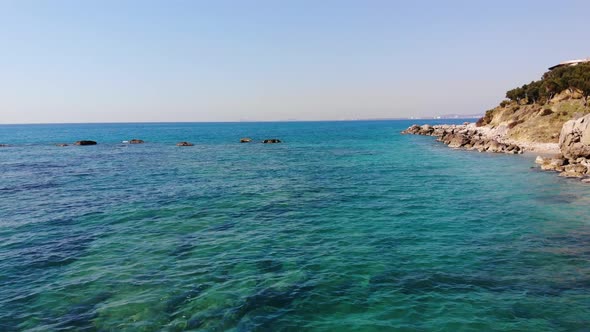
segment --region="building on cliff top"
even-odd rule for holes
[[[581,59],[565,61],[553,66],[548,68],[550,70],[565,66],[574,66],[580,63],[590,62],[590,58],[584,58],[586,59]]]

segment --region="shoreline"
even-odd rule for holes
[[[518,153],[528,153],[532,152],[545,155],[559,155],[561,152],[558,143],[552,143],[532,142],[510,139],[506,138],[507,128],[503,126],[498,128],[478,127],[473,123],[465,123],[461,125],[430,125],[426,124],[421,126],[414,125],[403,131],[402,134],[414,134],[439,137],[437,140],[444,142],[452,148],[462,148],[468,150],[477,150],[481,152],[500,152],[513,153],[514,148],[506,150],[506,147],[514,146],[518,147]],[[504,149],[494,147],[491,149],[485,147],[488,142],[495,142],[501,146],[505,146]],[[477,146],[478,141],[483,143],[483,147]],[[447,142],[454,139],[454,142]],[[454,135],[451,137],[446,137],[449,135]]]
[[[439,141],[451,148],[484,152],[512,154],[534,153],[538,155],[535,161],[542,170],[558,172],[561,177],[579,178],[583,183],[590,183],[590,159],[587,152],[590,152],[590,146],[587,146],[583,137],[590,121],[590,114],[580,119],[567,121],[560,134],[560,143],[548,143],[520,141],[507,138],[508,127],[502,126],[491,128],[485,126],[477,127],[475,123],[465,123],[461,125],[436,125],[432,126],[427,124],[420,126],[415,124],[400,133],[402,134],[433,136]]]

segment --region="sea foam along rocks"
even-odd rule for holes
[[[96,141],[86,140],[82,140],[74,143],[76,145],[80,146],[97,145],[97,143]]]

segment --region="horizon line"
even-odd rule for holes
[[[418,117],[381,118],[351,119],[336,119],[314,120],[297,119],[289,120],[256,120],[210,121],[138,121],[134,122],[126,121],[100,122],[101,121],[93,122],[41,122],[19,123],[0,123],[0,125],[57,125],[80,124],[161,124],[184,123],[188,124],[193,123],[272,123],[295,122],[342,122],[365,121],[387,121],[410,120],[442,120],[465,119],[473,119],[481,117],[481,115],[476,116],[472,115],[466,115],[462,116],[440,116]]]

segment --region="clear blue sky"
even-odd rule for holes
[[[494,106],[502,99],[507,89],[539,78],[548,66],[567,59],[589,57],[590,1],[445,1],[301,1],[58,1],[0,0],[0,123],[159,121],[218,121],[302,119],[307,120],[424,116],[451,113],[478,113]]]

